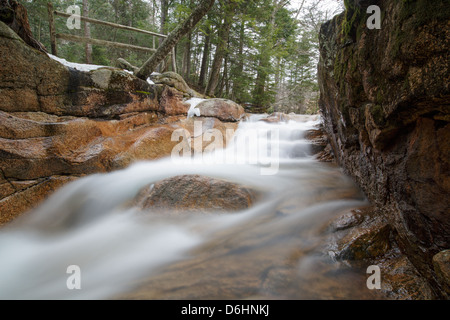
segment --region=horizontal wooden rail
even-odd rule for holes
[[[75,42],[87,43],[95,45],[103,46],[120,48],[136,50],[148,52],[156,52],[156,49],[132,45],[121,43],[114,42],[89,38],[66,34],[56,34],[56,38],[68,41]]]
[[[60,39],[68,41],[86,43],[95,45],[120,48],[156,53],[155,44],[155,37],[166,38],[169,36],[149,31],[136,28],[90,18],[66,13],[54,10],[51,2],[47,3],[48,9],[49,23],[52,52],[53,55],[57,56],[57,39]],[[121,43],[84,37],[67,34],[56,34],[54,18],[55,15],[68,18],[78,18],[83,21],[95,24],[103,25],[119,29],[142,33],[153,36],[153,48],[144,47]],[[176,73],[177,72],[175,56],[175,48],[171,52],[173,69]]]
[[[99,20],[86,17],[68,14],[63,12],[55,11],[54,10],[54,14],[60,16],[69,18],[70,17],[74,17],[78,18],[82,21],[108,26],[115,28],[137,32],[155,36],[162,38],[167,38],[167,35],[165,35],[145,30],[135,28],[114,23]]]

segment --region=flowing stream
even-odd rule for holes
[[[176,162],[173,158],[137,163],[124,170],[85,177],[60,189],[35,211],[25,215],[0,231],[0,299],[7,299],[318,299],[370,299],[375,296],[365,286],[366,270],[356,270],[334,260],[327,252],[327,226],[331,220],[348,211],[367,205],[365,198],[349,179],[337,167],[319,162],[311,155],[310,146],[304,138],[304,132],[318,124],[318,120],[306,117],[289,122],[271,123],[259,121],[263,116],[256,115],[241,124],[233,140],[225,150],[212,153],[208,161],[196,158]],[[190,174],[209,176],[244,185],[255,190],[260,195],[251,208],[237,212],[198,214],[191,213],[167,215],[133,207],[130,203],[143,188],[170,177]],[[71,290],[67,287],[77,274],[71,272],[70,266],[77,266],[80,288]]]

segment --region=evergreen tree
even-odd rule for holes
[[[207,15],[176,44],[176,64],[180,73],[192,87],[211,96],[229,98],[243,104],[248,103],[275,111],[308,113],[317,112],[318,91],[316,65],[318,61],[318,36],[320,25],[332,16],[320,6],[326,0],[297,1],[298,8],[291,7],[289,0],[217,0]],[[56,10],[66,12],[69,5],[78,5],[83,13],[83,7],[89,7],[88,17],[169,35],[199,6],[200,0],[74,0],[69,3],[63,0],[22,0],[29,13],[29,21],[35,38],[50,49],[50,42],[46,2],[51,1]],[[114,65],[119,57],[124,58],[135,66],[141,66],[149,57],[149,53],[122,49],[88,46],[59,40],[58,55],[70,61],[83,63],[87,61],[101,65]],[[115,29],[106,26],[91,24],[89,30],[82,26],[81,30],[68,30],[65,18],[56,17],[57,32],[147,47],[158,47],[163,40],[144,34]],[[163,60],[161,71],[170,70],[169,55]]]

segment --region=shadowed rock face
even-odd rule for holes
[[[365,14],[367,6],[363,1],[354,1],[347,11],[322,26],[320,34],[321,55],[319,69],[321,95],[320,104],[327,132],[337,160],[349,175],[353,176],[371,201],[379,207],[393,229],[399,246],[418,269],[433,285],[437,292],[442,291],[442,286],[436,278],[432,265],[432,259],[435,254],[450,247],[450,180],[449,171],[450,148],[448,142],[450,138],[450,92],[449,53],[450,7],[443,1],[379,1],[377,3],[382,11],[382,30],[370,30],[364,26],[369,15]],[[353,24],[349,24],[351,16],[355,18]]]

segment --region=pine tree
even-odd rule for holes
[[[83,4],[89,4],[89,17],[160,33],[169,34],[176,30],[177,37],[172,37],[169,47],[176,47],[176,62],[180,67],[180,72],[197,91],[205,91],[212,96],[230,98],[240,103],[248,103],[285,112],[314,112],[317,107],[317,77],[316,66],[318,55],[318,35],[320,24],[332,15],[320,9],[321,0],[301,1],[296,8],[289,7],[289,0],[107,0],[76,0],[70,3],[83,8]],[[118,58],[124,58],[133,65],[140,66],[149,58],[148,53],[116,48],[112,49],[93,45],[91,54],[83,44],[67,42],[58,46],[59,55],[70,61],[83,63],[87,61],[101,65],[115,65]],[[56,17],[56,32],[149,47],[160,47],[164,39],[93,24],[80,30],[68,30],[64,18]],[[65,12],[69,4],[65,0],[28,0],[23,2],[28,11],[31,30],[35,38],[50,49],[46,2],[51,1],[56,10]],[[182,28],[185,19],[204,3],[212,6],[208,13],[196,26],[188,25]],[[170,66],[167,59],[171,56],[167,46],[164,50],[160,48],[157,59],[152,64],[163,62],[163,71]],[[154,66],[139,74],[143,79]]]

